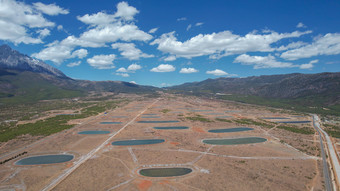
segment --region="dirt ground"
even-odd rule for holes
[[[157,101],[153,98],[144,98],[140,96],[134,96],[136,100],[105,114],[82,121],[78,121],[75,127],[45,138],[27,137],[27,142],[19,142],[12,141],[0,150],[4,160],[24,151],[28,153],[0,166],[0,189],[27,190],[42,190],[60,177],[64,177],[52,185],[52,190],[135,190],[139,191],[154,190],[289,190],[324,190],[321,160],[319,156],[319,143],[316,136],[293,133],[282,129],[273,128],[271,129],[255,125],[241,125],[234,122],[225,122],[216,120],[216,116],[232,116],[224,119],[247,119],[260,120],[264,117],[287,117],[297,120],[289,114],[277,112],[261,107],[250,106],[227,102],[189,97],[184,98],[165,95]],[[21,166],[14,164],[17,161],[30,155],[61,154],[74,154],[74,159],[68,162],[57,164]],[[139,170],[153,167],[182,167],[191,168],[192,172],[183,176],[152,178],[138,174]],[[261,143],[234,145],[212,145],[204,144],[202,140],[210,138],[237,138],[240,137],[262,137],[268,141]],[[132,139],[165,139],[163,143],[148,145],[126,146],[113,146],[111,142]],[[244,126],[254,128],[250,131],[227,133],[211,133],[207,130],[214,129],[230,128]],[[82,135],[77,133],[85,130],[108,130],[111,134],[97,135]],[[154,126],[186,126],[190,129],[176,130],[156,130]],[[198,115],[211,120],[209,122],[193,121],[185,117]],[[179,123],[137,123],[142,121],[179,120]],[[155,114],[161,118],[142,118],[143,114]],[[100,124],[100,122],[123,122],[120,124]],[[309,116],[297,118],[299,120],[311,120]],[[307,126],[313,129],[312,124],[304,124]],[[209,111],[193,111],[195,110],[211,110]],[[72,169],[71,173],[66,172]]]

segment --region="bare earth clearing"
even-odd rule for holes
[[[257,107],[242,105],[230,102],[223,102],[187,97],[185,98],[165,96],[158,99],[140,97],[136,100],[99,116],[75,122],[82,123],[74,128],[40,139],[38,143],[26,149],[27,154],[0,166],[0,189],[31,190],[136,190],[142,191],[147,190],[324,190],[319,143],[316,134],[300,134],[277,128],[278,124],[273,122],[273,128],[264,127],[252,124],[247,125],[238,123],[233,120],[249,119],[264,123],[279,121],[275,119],[262,120],[263,117],[286,117],[292,120],[305,120],[312,121],[311,117],[295,117],[286,113],[275,113],[262,107]],[[69,154],[74,155],[74,159],[68,162],[56,164],[32,165],[14,165],[19,160],[29,156],[44,155],[49,154]],[[139,169],[156,168],[162,168],[183,167],[192,169],[191,173],[182,176],[164,177],[147,177],[139,174]],[[260,137],[268,140],[261,143],[231,145],[212,145],[203,143],[203,139],[239,138],[242,137]],[[132,139],[164,139],[164,143],[145,145],[115,146],[110,143],[117,141],[130,140]],[[255,130],[227,133],[211,133],[207,130],[230,128],[235,127],[250,127]],[[110,134],[94,135],[77,134],[79,131],[98,130],[110,131]],[[190,128],[179,130],[159,130],[152,127],[185,126]],[[178,120],[178,123],[138,123],[138,121],[164,121],[171,121]],[[313,132],[312,122],[305,124],[292,124],[297,127],[307,127]],[[154,114],[160,118],[142,118],[142,116],[154,116],[142,114]],[[121,122],[121,124],[100,124],[100,122]],[[4,153],[9,150],[8,146],[0,149],[0,153]],[[226,121],[216,120],[218,116],[232,116],[223,118]],[[194,117],[208,119],[207,121],[193,119]],[[36,137],[27,136],[27,139],[37,140]],[[23,151],[19,151],[7,157],[13,156]],[[23,140],[21,147],[27,146]],[[15,148],[20,148],[12,141]]]

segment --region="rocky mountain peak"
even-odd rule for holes
[[[28,71],[47,74],[56,76],[62,78],[69,78],[59,70],[43,62],[43,61],[32,58],[17,51],[12,49],[11,47],[5,44],[0,46],[0,68],[5,69],[10,69],[17,70]]]

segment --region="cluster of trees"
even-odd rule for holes
[[[21,153],[10,158],[3,161],[0,161],[0,165],[2,164],[6,164],[5,163],[10,161],[14,159],[19,157],[20,156],[27,154],[27,152],[25,151]]]

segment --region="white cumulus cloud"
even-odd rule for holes
[[[96,55],[91,58],[88,58],[87,61],[91,66],[97,69],[111,69],[115,67],[113,63],[114,59],[115,61],[115,55],[113,54],[109,54],[111,55]]]
[[[314,66],[314,64],[319,62],[319,60],[315,59],[317,60],[313,60],[308,63],[309,64],[304,64],[300,65],[300,69],[312,69]]]
[[[296,27],[299,28],[306,28],[306,26],[301,22],[299,22]]]
[[[205,74],[209,74],[217,76],[228,76],[229,74],[228,73],[224,71],[219,69],[215,69],[215,70],[205,72],[207,73]]]
[[[117,6],[117,12],[115,13],[115,17],[120,17],[125,20],[133,20],[134,16],[135,15],[140,12],[136,9],[137,8],[128,5],[128,3],[123,1],[123,2],[118,3]]]
[[[165,53],[168,53],[177,57],[191,58],[200,56],[209,55],[209,57],[213,59],[217,59],[222,57],[236,54],[240,54],[248,52],[271,52],[277,50],[270,45],[282,39],[288,38],[299,37],[302,35],[311,33],[311,31],[307,31],[303,32],[295,31],[291,33],[279,33],[272,31],[268,32],[270,33],[258,34],[253,32],[249,33],[244,36],[234,34],[230,31],[223,31],[223,32],[208,34],[200,34],[187,40],[183,42],[177,40],[175,36],[175,32],[172,32],[164,34],[159,38],[150,43],[152,45],[158,45],[157,49]]]
[[[50,30],[46,28],[39,30],[37,30],[37,33],[39,33],[39,37],[42,38],[46,37],[46,36],[50,35]]]
[[[87,14],[86,14],[82,16],[77,16],[77,19],[86,24],[93,25],[99,25],[108,24],[113,22],[117,20],[116,19],[114,15],[108,14],[104,12],[99,12],[91,15]]]
[[[129,71],[133,71],[140,70],[142,67],[140,65],[136,64],[130,64],[132,65],[128,66],[127,70]]]
[[[158,26],[157,28],[153,28],[149,30],[149,33],[154,33],[158,30]]]
[[[74,62],[67,64],[68,67],[72,67],[79,66],[81,63],[81,61],[76,61],[78,62]]]
[[[156,67],[151,69],[150,71],[153,72],[171,72],[175,71],[175,67],[171,65],[167,64],[160,64],[160,65]]]
[[[127,77],[131,76],[127,73],[117,73],[115,74],[123,77]]]
[[[70,57],[71,52],[77,47],[89,47],[93,48],[106,47],[106,43],[112,43],[118,41],[147,41],[153,38],[151,35],[139,29],[132,20],[134,15],[138,13],[138,10],[130,6],[125,1],[117,4],[117,10],[115,14],[108,14],[102,11],[91,15],[87,14],[83,16],[78,16],[77,18],[84,23],[90,25],[88,28],[77,37],[72,34],[63,40],[52,43],[48,47],[33,55],[43,60],[50,60],[59,64]],[[127,57],[132,60],[138,59],[141,57],[151,57],[154,55],[149,55],[141,52],[141,50],[137,49],[134,44],[122,43],[116,46],[121,49],[122,55]],[[61,30],[62,30],[62,27],[57,27]],[[57,51],[61,49],[61,53]]]
[[[149,55],[145,53],[144,53],[139,49],[135,47],[135,44],[131,43],[115,43],[110,46],[114,49],[118,49],[121,53],[121,55],[130,60],[137,60],[141,58],[147,58],[154,57],[153,55]]]
[[[194,73],[198,72],[198,70],[194,68],[182,68],[179,73],[186,73],[184,74]]]
[[[88,52],[86,49],[79,49],[77,50],[72,53],[72,57],[77,57],[81,59],[87,56]]]
[[[59,45],[58,42],[54,42],[54,43],[49,44],[47,48],[43,49],[41,52],[32,54],[31,56],[42,60],[50,60],[59,65],[67,59],[78,57],[79,58],[85,58],[83,57],[87,56],[87,50],[83,49],[79,49],[75,51],[73,51],[74,49],[70,47],[66,46]]]
[[[176,60],[176,56],[172,55],[169,56],[163,59],[165,61],[172,61]]]
[[[40,2],[36,2],[38,3],[33,3],[33,4],[35,8],[35,9],[39,10],[45,14],[53,16],[61,14],[67,14],[70,12],[67,10],[62,8],[55,4],[44,4]]]
[[[143,67],[140,65],[136,64],[132,64],[130,65],[129,65],[127,69],[123,67],[122,67],[117,70],[116,71],[116,72],[127,73],[134,73],[136,71],[141,69]]]
[[[266,68],[282,68],[297,67],[291,63],[287,62],[281,62],[277,61],[275,57],[271,55],[265,56],[251,56],[246,54],[242,54],[235,58],[234,63],[241,63],[244,65],[253,65],[254,70],[255,69]]]
[[[46,27],[54,27],[55,23],[50,21],[45,18],[43,14],[48,14],[45,10],[41,9],[41,6],[45,6],[49,7],[51,5],[46,5],[42,3],[38,3],[39,6],[31,5],[27,4],[23,2],[12,0],[1,0],[0,3],[0,40],[6,40],[12,42],[16,44],[22,43],[29,44],[35,44],[42,43],[41,37],[42,38],[48,35]],[[38,36],[32,36],[32,32],[31,34],[30,31],[35,31]],[[44,27],[46,29],[40,29]],[[65,9],[58,7],[63,10]],[[57,7],[57,5],[53,5]]]
[[[315,39],[312,43],[298,48],[286,51],[281,54],[281,58],[283,58],[289,60],[295,60],[303,58],[309,58],[314,56],[327,55],[335,55],[340,54],[340,33],[329,33],[325,35]]]

